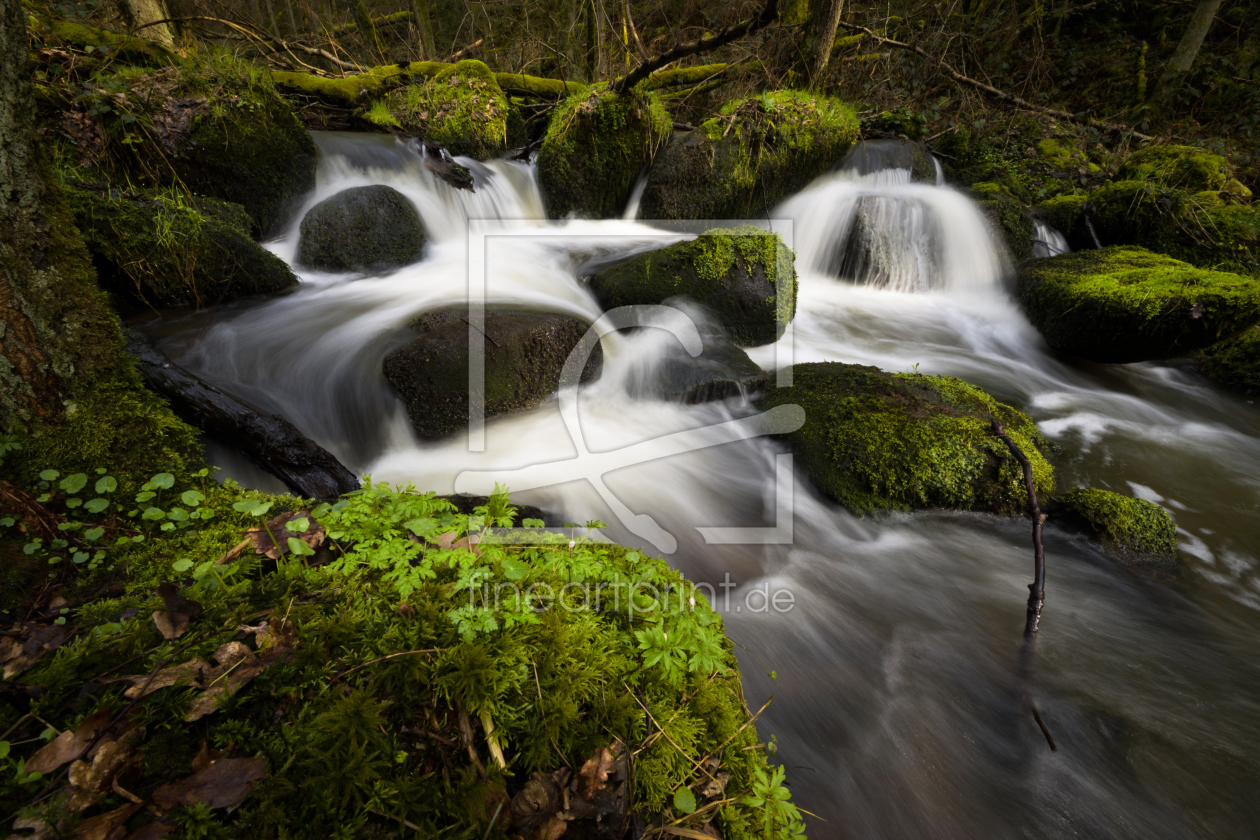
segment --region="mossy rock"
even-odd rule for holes
[[[509,105],[493,74],[483,62],[466,60],[444,68],[428,80],[391,91],[367,112],[367,119],[378,127],[400,131],[440,145],[452,154],[484,159],[500,154],[507,148]]]
[[[764,219],[771,208],[839,163],[858,138],[858,121],[854,109],[838,100],[801,91],[780,90],[729,101],[716,116],[692,131],[675,136],[652,168],[639,210],[641,219]]]
[[[655,93],[636,92],[623,96],[610,92],[605,84],[599,84],[568,98],[553,112],[537,158],[538,175],[548,218],[562,218],[572,214],[594,218],[616,218],[621,217],[640,174],[653,160],[672,130],[672,119]]]
[[[959,379],[906,373],[894,375],[869,366],[829,362],[794,365],[792,387],[771,389],[757,404],[763,409],[796,403],[805,410],[805,425],[785,436],[818,489],[858,514],[932,508],[943,508],[1013,514],[1025,510],[1028,498],[1021,469],[1002,440],[994,436],[990,423],[996,419],[1031,461],[1038,497],[1054,492],[1054,470],[1044,455],[1051,447],[1028,417]]]
[[[1202,149],[1183,145],[1153,146],[1134,152],[1121,164],[1118,174],[1120,180],[1149,180],[1156,181],[1166,186],[1194,192],[1222,189],[1232,175],[1232,170],[1225,158]]]
[[[1021,264],[1017,284],[1017,296],[1027,316],[1054,350],[1098,362],[1122,363],[1171,358],[1192,353],[1238,335],[1260,320],[1260,282],[1236,274],[1200,269],[1180,261],[1136,247],[1113,247],[1073,253]]]
[[[1225,386],[1249,395],[1260,394],[1260,327],[1253,327],[1235,338],[1204,350],[1196,359],[1198,369],[1207,377]]]
[[[1096,173],[1100,168],[1090,160],[1080,148],[1069,141],[1055,138],[1046,138],[1037,143],[1036,148],[1039,155],[1055,168],[1061,170],[1077,170],[1084,169]]]
[[[795,314],[797,285],[792,251],[776,235],[750,226],[740,228],[711,230],[692,240],[641,254],[599,271],[589,279],[591,291],[605,310],[622,306],[660,304],[673,297],[682,296],[704,305],[738,344],[753,346],[777,341]]]
[[[486,419],[538,406],[558,389],[565,361],[591,325],[573,316],[505,307],[486,307],[484,321],[484,407]],[[469,420],[469,327],[466,307],[435,310],[419,317],[411,326],[420,334],[405,346],[389,353],[384,360],[384,375],[406,405],[413,427],[421,438],[436,439],[467,429]],[[581,374],[582,383],[595,379],[602,368],[602,350],[597,342]]]
[[[344,190],[316,204],[302,219],[297,254],[297,264],[325,271],[386,271],[414,263],[421,259],[427,239],[419,214],[410,200],[393,188],[383,185],[371,185]]]
[[[1033,215],[1062,233],[1072,248],[1078,250],[1082,248],[1095,247],[1085,223],[1085,209],[1090,197],[1083,194],[1067,194],[1054,197],[1033,207]]]
[[[844,157],[841,167],[861,175],[867,175],[889,169],[899,169],[907,171],[912,182],[918,183],[937,184],[937,164],[930,150],[923,143],[906,140],[890,140],[882,139],[862,141],[856,144]]]
[[[73,189],[70,194],[76,222],[92,255],[103,288],[150,307],[217,304],[257,294],[273,294],[295,286],[299,281],[283,260],[258,245],[250,236],[251,220],[241,206],[204,198],[188,199],[175,191],[136,199],[105,190]]]
[[[1049,508],[1053,519],[1082,532],[1099,543],[1107,555],[1127,565],[1175,566],[1177,557],[1176,528],[1168,512],[1157,504],[1096,488],[1078,488],[1054,499]]]
[[[970,187],[979,207],[1002,238],[1008,250],[1017,261],[1032,257],[1036,231],[1029,208],[1000,184],[992,182],[979,182]]]

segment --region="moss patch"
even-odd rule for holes
[[[1070,237],[1081,223],[1085,206],[1088,201],[1088,196],[1081,194],[1069,194],[1055,197],[1039,204],[1034,209],[1034,215],[1038,217],[1065,235]]]
[[[1252,328],[1234,339],[1204,350],[1196,359],[1199,370],[1205,375],[1221,384],[1249,395],[1260,394],[1260,328]]]
[[[1098,541],[1110,556],[1125,563],[1175,565],[1177,554],[1175,526],[1167,511],[1154,503],[1124,496],[1107,490],[1090,488],[1073,490],[1054,500],[1052,515]]]
[[[772,207],[838,163],[858,137],[858,121],[854,109],[832,98],[799,91],[780,90],[728,102],[717,116],[705,122],[696,131],[675,137],[654,166],[644,193],[640,215],[647,219],[731,219],[764,218]]]
[[[251,219],[241,206],[204,198],[189,199],[175,190],[136,199],[104,191],[76,189],[70,191],[75,217],[96,264],[102,287],[147,306],[211,305],[251,295],[275,293],[296,285],[299,281],[283,261],[257,244],[250,236]]]
[[[467,60],[442,69],[426,81],[391,91],[381,101],[386,116],[374,116],[376,109],[368,111],[368,119],[382,127],[391,127],[441,145],[453,154],[487,158],[502,153],[507,146],[508,103],[492,72],[481,61]]]
[[[777,340],[794,316],[797,286],[793,254],[776,235],[751,226],[742,228],[710,230],[695,239],[639,255],[604,270],[590,279],[590,288],[605,309],[638,304],[658,304],[676,296],[686,296],[708,307],[737,343],[756,346]]]
[[[1000,403],[981,390],[955,378],[887,373],[873,367],[829,362],[793,366],[793,387],[774,389],[758,403],[762,409],[795,403],[806,410],[805,426],[785,436],[821,491],[859,514],[938,507],[1014,514],[1026,509],[1027,499],[1021,469],[1003,442],[991,434],[990,422],[997,419],[1032,463],[1038,495],[1053,493],[1054,473],[1044,454],[1050,447],[1030,419],[1017,410]]]
[[[1016,294],[1026,314],[1054,349],[1098,362],[1127,362],[1170,358],[1190,353],[1236,336],[1260,320],[1260,282],[1236,274],[1205,270],[1137,247],[1116,247],[1068,254],[1021,265]]]
[[[571,213],[594,218],[617,218],[623,212],[639,175],[652,161],[672,129],[672,119],[655,94],[638,92],[623,96],[610,92],[604,83],[566,100],[553,113],[537,159],[539,178],[548,217],[563,218]]]
[[[1169,187],[1179,188],[1192,192],[1222,189],[1233,172],[1224,158],[1199,148],[1181,145],[1152,146],[1134,153],[1125,160],[1118,173],[1121,180],[1153,180]]]
[[[1028,207],[1000,184],[993,182],[980,182],[970,186],[980,208],[988,218],[996,231],[1001,235],[1009,251],[1016,260],[1023,260],[1032,256],[1035,236],[1035,227]]]

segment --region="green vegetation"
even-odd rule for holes
[[[391,128],[438,143],[452,154],[486,158],[502,153],[507,147],[508,103],[492,72],[480,61],[466,60],[439,70],[428,81],[393,90],[382,100],[377,100],[367,115],[368,120],[383,128]],[[381,104],[386,117],[374,116]]]
[[[765,217],[770,208],[835,165],[858,138],[858,121],[852,108],[832,98],[791,90],[778,90],[730,101],[721,108],[719,114],[702,123],[694,132],[678,137],[666,148],[652,170],[639,215],[647,219],[740,219]]]
[[[991,429],[992,420],[999,421],[1031,462],[1038,496],[1053,493],[1054,472],[1045,455],[1051,447],[1028,417],[959,379],[906,373],[891,374],[872,367],[831,362],[794,365],[792,387],[772,389],[758,404],[764,409],[797,403],[805,410],[805,426],[785,436],[819,490],[859,514],[938,507],[1015,514],[1026,510],[1027,498],[1021,468]]]
[[[697,238],[636,256],[607,268],[591,278],[590,288],[605,309],[638,304],[658,304],[676,296],[685,296],[708,307],[735,342],[748,346],[770,343],[780,337],[795,314],[797,286],[793,254],[776,235],[749,225],[741,228],[708,230]]]
[[[1180,145],[1152,146],[1138,151],[1128,157],[1119,169],[1118,178],[1122,180],[1156,181],[1166,186],[1193,192],[1222,189],[1233,173],[1224,158],[1200,148]]]
[[[1174,523],[1166,510],[1148,501],[1126,497],[1110,491],[1093,488],[1077,488],[1053,500],[1053,516],[1082,531],[1100,543],[1107,554],[1126,564],[1176,565],[1177,543]]]
[[[1226,386],[1250,395],[1260,394],[1260,328],[1253,327],[1234,339],[1206,349],[1196,359],[1199,370],[1210,378]]]
[[[1120,363],[1182,356],[1234,337],[1260,321],[1260,282],[1235,274],[1201,269],[1137,247],[1116,247],[1068,254],[1021,265],[1016,294],[1026,314],[1053,349],[1095,361]]]

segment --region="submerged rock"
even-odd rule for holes
[[[830,362],[794,365],[792,387],[771,389],[757,404],[763,409],[795,403],[805,409],[805,426],[785,436],[818,489],[858,514],[939,507],[1013,514],[1024,511],[1028,502],[1022,471],[1004,443],[993,435],[990,422],[997,419],[1031,462],[1038,496],[1053,493],[1054,471],[1044,454],[1050,446],[1030,419],[1017,410],[998,402],[983,391],[956,378],[888,373],[873,367]]]
[[[310,209],[301,222],[297,258],[299,264],[326,271],[366,271],[398,268],[420,260],[427,238],[419,215],[411,201],[395,189],[381,184],[344,190],[320,202]]]
[[[273,294],[298,285],[298,279],[284,262],[250,237],[251,219],[241,206],[206,198],[189,199],[176,192],[134,199],[106,189],[68,189],[76,223],[92,255],[102,287],[144,306],[213,305],[257,294]]]
[[[672,119],[655,93],[620,95],[610,92],[605,84],[597,84],[569,98],[554,111],[537,157],[538,175],[548,218],[563,218],[571,213],[589,218],[618,218],[624,212],[636,182],[670,134]]]
[[[483,159],[495,156],[506,150],[509,103],[490,69],[481,61],[465,60],[442,68],[429,79],[391,91],[368,110],[365,118],[377,127],[402,132],[442,146],[454,154]]]
[[[1205,270],[1137,247],[1115,247],[1063,255],[1021,264],[1016,294],[1026,314],[1053,349],[1097,362],[1122,363],[1171,358],[1200,350],[1236,336],[1260,321],[1260,282],[1231,273]]]
[[[736,342],[749,346],[777,341],[795,314],[796,284],[793,254],[776,235],[750,226],[736,229],[713,229],[692,240],[635,256],[600,271],[590,278],[590,288],[602,307],[609,309],[626,305],[659,304],[674,296],[685,296],[707,307]]]
[[[1125,565],[1176,567],[1177,549],[1175,526],[1168,512],[1157,504],[1096,488],[1078,488],[1056,498],[1049,507],[1055,520],[1096,540],[1108,555]]]
[[[858,139],[858,122],[854,109],[832,98],[800,91],[780,90],[734,100],[723,106],[719,115],[703,123],[696,130],[675,136],[654,164],[643,195],[639,216],[646,219],[765,219],[771,208],[834,166]]]
[[[766,373],[742,350],[733,344],[723,330],[707,319],[707,314],[694,305],[681,301],[668,301],[668,305],[676,305],[691,317],[701,337],[702,349],[700,355],[694,357],[676,340],[669,338],[667,349],[637,376],[630,376],[629,389],[631,396],[638,398],[652,398],[691,404],[721,400],[742,395],[756,397],[767,382]]]
[[[1204,375],[1225,386],[1249,395],[1260,394],[1260,327],[1254,327],[1231,340],[1206,349],[1196,359],[1198,368]]]
[[[573,316],[508,307],[487,307],[484,318],[484,402],[486,419],[535,407],[557,390],[565,361],[591,325]],[[467,429],[469,414],[469,328],[466,306],[424,313],[411,324],[419,335],[405,346],[388,354],[384,361],[384,374],[406,406],[412,423],[421,438],[438,438]],[[581,374],[582,383],[598,377],[602,364],[602,352],[597,342]]]

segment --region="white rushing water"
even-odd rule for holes
[[[380,373],[383,354],[407,340],[407,321],[428,309],[467,298],[469,219],[497,220],[515,233],[486,239],[486,298],[597,319],[601,311],[580,279],[586,266],[672,240],[658,228],[629,219],[546,223],[533,171],[526,164],[461,161],[476,174],[476,193],[456,191],[425,172],[416,153],[389,138],[320,134],[320,178],[307,206],[349,186],[388,183],[415,203],[432,238],[424,261],[383,276],[331,275],[299,270],[302,286],[289,296],[142,323],[178,363],[293,422],[357,471],[449,494],[466,471],[532,469],[550,485],[513,497],[577,521],[602,518],[614,538],[662,552],[695,581],[738,583],[724,607],[729,634],[751,652],[740,657],[751,705],[777,696],[758,726],[776,736],[798,803],[827,820],[810,824],[813,838],[1054,837],[1244,837],[1260,828],[1260,707],[1254,649],[1260,638],[1260,427],[1254,405],[1215,390],[1189,371],[1170,365],[1079,366],[1052,357],[1005,291],[1013,266],[972,202],[943,183],[913,183],[907,170],[852,166],[821,178],[770,214],[791,227],[800,281],[797,319],[780,344],[748,350],[759,365],[832,360],[958,376],[1027,411],[1063,450],[1057,461],[1062,488],[1090,484],[1158,501],[1170,509],[1181,534],[1184,572],[1176,584],[1157,583],[1119,571],[1080,538],[1048,526],[1048,600],[1042,625],[1036,693],[1061,749],[1053,755],[1020,705],[1016,660],[1031,566],[1026,522],[944,512],[861,520],[814,493],[798,464],[791,490],[792,540],[785,544],[708,544],[699,529],[777,525],[776,458],[787,449],[763,436],[739,440],[729,424],[752,411],[740,400],[689,406],[646,398],[630,385],[678,340],[657,329],[604,337],[604,375],[577,393],[580,442],[570,435],[557,402],[486,423],[484,451],[470,452],[467,436],[419,443]],[[670,536],[653,542],[633,535],[583,475],[601,475],[611,496]],[[791,611],[755,611],[754,588],[793,593]],[[292,262],[297,221],[288,237],[270,247]],[[625,466],[595,456],[638,445]],[[678,453],[676,433],[690,431],[689,451]]]

